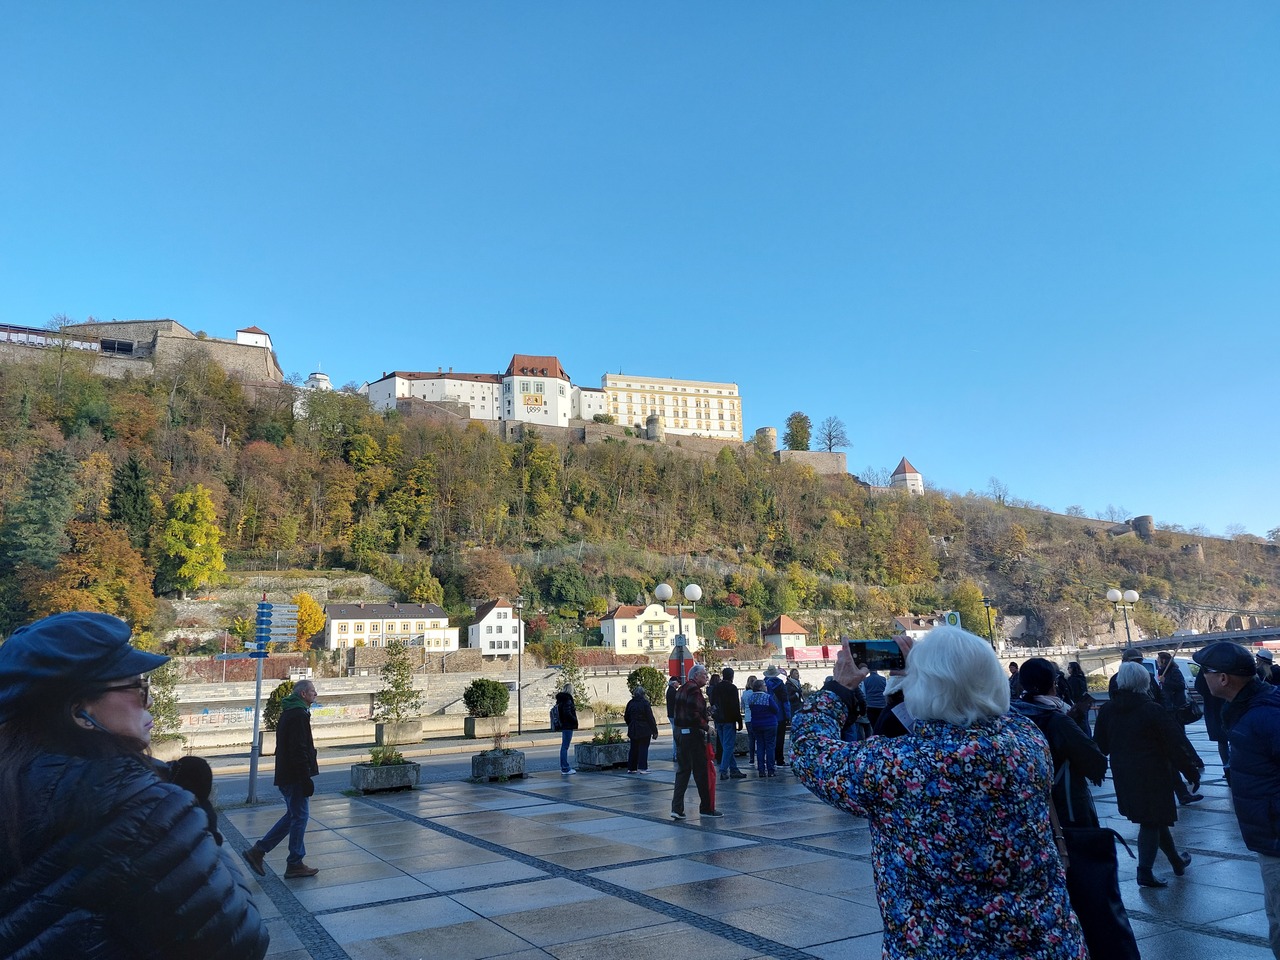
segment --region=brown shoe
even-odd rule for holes
[[[309,867],[305,863],[301,861],[295,864],[289,864],[284,875],[285,879],[290,879],[310,877],[317,875],[319,871],[318,868]]]
[[[265,853],[254,846],[243,852],[242,856],[256,875],[265,877],[264,859]]]

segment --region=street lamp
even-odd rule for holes
[[[522,734],[522,691],[523,633],[523,624],[521,612],[527,600],[522,596],[518,596],[514,601],[517,617],[517,732]]]
[[[1130,648],[1132,644],[1129,621],[1128,612],[1139,599],[1139,594],[1132,589],[1122,592],[1118,589],[1112,588],[1106,592],[1106,599],[1114,604],[1116,610],[1123,610],[1126,630],[1126,649]]]
[[[677,603],[678,630],[672,656],[678,662],[679,680],[682,685],[686,681],[684,664],[688,654],[685,644],[685,637],[683,629],[683,603]],[[695,605],[701,598],[703,594],[702,588],[695,583],[690,583],[684,588],[683,595],[690,605]],[[659,602],[665,605],[674,595],[673,588],[665,582],[657,585],[654,589],[654,595]]]
[[[995,599],[984,595],[980,600],[986,609],[986,613],[988,624],[989,641],[990,641],[994,651],[996,648],[996,642],[994,636],[992,616],[991,609]]]

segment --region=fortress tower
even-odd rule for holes
[[[924,493],[923,477],[904,456],[891,476],[891,488],[896,489],[902,489],[911,494],[920,495]]]

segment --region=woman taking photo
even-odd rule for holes
[[[147,756],[152,725],[148,673],[169,659],[132,648],[127,623],[99,613],[62,613],[20,628],[0,648],[0,817],[4,825],[0,855],[0,956],[120,958],[191,958],[195,960],[257,960],[267,952],[268,934],[238,871],[214,840],[209,817],[192,794],[167,780],[167,769]]]
[[[818,798],[869,820],[878,900],[884,924],[885,958],[938,957],[996,960],[1082,960],[1088,956],[1079,924],[1070,906],[1048,801],[1053,767],[1043,739],[1029,719],[1009,714],[1009,681],[988,642],[956,627],[937,627],[913,646],[908,637],[895,638],[906,659],[903,699],[906,735],[847,742],[840,739],[854,691],[869,672],[854,663],[846,644],[838,656],[832,679],[801,708],[793,725],[794,773]]]
[[[1175,785],[1180,772],[1196,788],[1199,783],[1198,755],[1188,741],[1181,725],[1167,710],[1153,701],[1148,694],[1150,675],[1141,663],[1124,662],[1116,675],[1116,694],[1099,710],[1094,737],[1104,754],[1110,757],[1118,811],[1139,826],[1137,883],[1145,887],[1167,887],[1167,881],[1154,876],[1153,869],[1158,849],[1164,852],[1176,876],[1182,876],[1191,861],[1190,854],[1178,852],[1169,828],[1176,822]]]

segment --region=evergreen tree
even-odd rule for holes
[[[133,548],[146,551],[150,544],[151,529],[154,518],[150,471],[144,466],[135,454],[131,454],[113,473],[112,488],[108,502],[108,519],[124,528]]]
[[[207,490],[200,484],[178,493],[170,503],[160,540],[159,582],[161,589],[185,591],[216,582],[225,569],[220,533],[212,500]]]
[[[382,688],[375,696],[375,717],[383,722],[401,723],[419,716],[422,708],[421,694],[412,686],[413,673],[407,645],[401,640],[390,640],[386,647],[386,660],[381,670]]]
[[[812,430],[812,421],[804,412],[797,411],[788,416],[786,423],[787,428],[783,437],[783,444],[787,450],[798,451],[808,451],[810,447],[810,442]]]
[[[25,565],[47,570],[55,565],[60,555],[68,549],[67,525],[75,512],[75,505],[81,493],[76,479],[77,463],[67,454],[59,449],[41,454],[35,461],[26,488],[20,496],[6,507],[4,524],[0,531],[0,565],[12,569]]]

